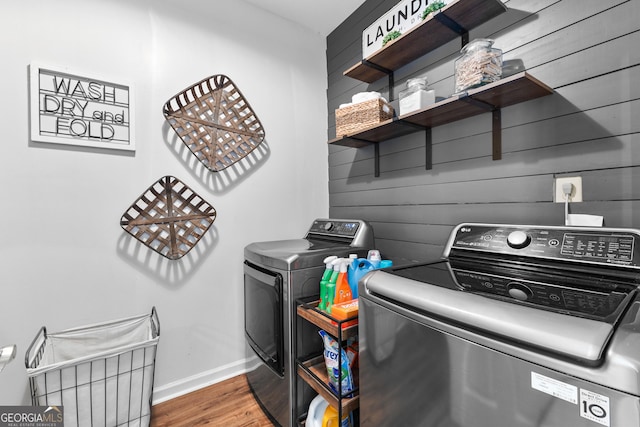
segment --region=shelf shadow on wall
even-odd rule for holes
[[[174,155],[185,167],[191,175],[214,194],[224,194],[249,177],[270,157],[270,148],[266,140],[261,143],[250,153],[242,159],[229,167],[218,172],[214,172],[206,168],[196,157],[183,142],[167,122],[165,121],[163,125],[163,131],[164,139],[166,144]]]
[[[197,244],[186,254],[178,260],[169,260],[146,246],[129,234],[123,231],[117,243],[117,253],[120,258],[136,270],[152,280],[170,289],[175,289],[179,288],[200,269],[207,259],[212,256],[213,250],[218,242],[218,235],[215,225],[212,225]]]

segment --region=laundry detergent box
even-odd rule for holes
[[[332,317],[338,320],[343,320],[353,318],[358,316],[359,304],[358,299],[354,299],[342,303],[334,304],[332,310]]]
[[[354,299],[342,303],[334,304],[332,307],[331,314],[334,319],[341,321],[343,321],[342,326],[343,329],[358,324],[358,314],[359,306],[358,299]],[[337,325],[337,322],[332,322],[333,324]],[[347,321],[345,322],[346,319],[352,319]]]
[[[324,349],[323,353],[329,381],[329,386],[337,393],[346,396],[355,389],[354,384],[350,361],[346,351],[340,347],[338,341],[322,329],[319,333],[323,339]]]

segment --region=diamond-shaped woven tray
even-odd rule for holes
[[[174,260],[181,258],[194,247],[210,227],[216,218],[216,212],[214,208],[182,182],[173,176],[164,176],[145,191],[127,210],[122,217],[120,223],[124,230],[150,248],[167,258]]]
[[[217,172],[232,165],[252,152],[264,139],[265,133],[261,123],[251,107],[234,83],[227,76],[218,74],[205,79],[189,87],[166,102],[163,108],[165,118],[194,155],[210,170]]]

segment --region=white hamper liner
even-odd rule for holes
[[[63,406],[65,427],[86,427],[149,426],[150,420],[156,349],[160,333],[159,320],[154,306],[150,315],[142,315],[114,321],[71,329],[57,333],[47,333],[46,328],[42,328],[27,351],[25,361],[30,382],[32,404],[36,406]]]

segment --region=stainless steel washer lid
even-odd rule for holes
[[[463,301],[459,297],[462,292],[444,288],[393,275],[385,271],[375,270],[367,274],[360,282],[360,298],[397,311],[401,314],[418,321],[424,317],[429,317],[444,330],[470,340],[480,339],[479,343],[500,352],[604,386],[637,396],[640,396],[640,299],[637,293],[617,327],[592,320],[554,314],[548,318],[549,313],[500,301],[493,301],[474,294],[465,294]],[[540,352],[522,343],[526,343],[548,351]],[[506,340],[495,340],[499,335]],[[559,353],[568,358],[558,358]],[[446,329],[450,324],[453,330]]]
[[[344,257],[351,253],[356,253],[363,257],[368,249],[373,249],[374,242],[372,227],[366,222],[361,220],[343,219],[316,219],[311,225],[304,239],[299,239],[259,242],[252,243],[246,246],[244,250],[245,260],[265,267],[283,270],[294,270],[321,266],[325,257],[333,255]]]
[[[444,288],[393,275],[382,271],[376,271],[363,278],[367,297],[371,295],[384,300],[388,300],[403,304],[418,312],[429,313],[440,318],[506,338],[514,342],[523,343],[588,363],[596,363],[601,359],[614,330],[612,324],[537,309],[482,297],[474,294]]]
[[[341,256],[345,256],[351,253],[362,252],[365,248],[353,248],[347,245],[330,242],[326,242],[303,239],[259,242],[252,243],[246,246],[244,250],[244,256],[246,260],[262,266],[286,271],[321,266],[325,258],[332,255]]]

